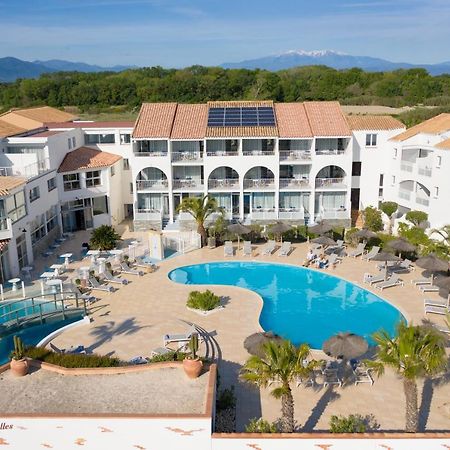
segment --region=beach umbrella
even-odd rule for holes
[[[324,222],[320,222],[319,224],[314,225],[310,227],[308,227],[308,231],[311,233],[315,234],[322,235],[332,230],[333,228],[332,226]]]
[[[275,234],[276,235],[280,235],[281,241],[282,243],[282,234],[290,230],[291,230],[292,226],[287,224],[283,222],[278,222],[274,224],[269,226],[269,232],[271,232]]]
[[[401,257],[401,253],[407,252],[408,253],[416,251],[416,247],[404,238],[400,238],[394,240],[387,243],[387,246],[399,252],[399,256]]]
[[[449,263],[446,261],[439,258],[435,255],[431,253],[431,254],[427,255],[416,260],[416,265],[431,272],[432,272],[431,281],[433,283],[434,272],[440,272],[449,271]]]
[[[249,234],[252,230],[250,228],[245,226],[240,223],[235,223],[237,224],[232,224],[228,225],[227,230],[232,233],[237,235],[238,237],[238,250],[240,246],[240,236],[243,235]]]
[[[448,277],[442,277],[435,280],[434,285],[435,285],[441,288],[450,292],[450,276],[446,276]]]
[[[275,341],[273,342],[279,343],[283,342],[283,338],[271,332],[259,332],[251,335],[247,337],[244,341],[244,347],[250,354],[258,356],[263,357],[264,354],[262,346],[266,343],[270,341]]]
[[[387,271],[388,267],[387,263],[390,262],[394,262],[401,261],[401,258],[391,253],[387,252],[381,252],[377,254],[370,260],[374,261],[380,261],[385,263],[385,280],[387,277]]]
[[[339,333],[333,336],[323,343],[322,349],[327,355],[333,357],[347,360],[356,358],[367,352],[368,348],[368,342],[362,337],[355,334],[346,332],[347,333]]]
[[[312,239],[311,242],[318,244],[325,247],[336,245],[338,244],[332,239],[326,236],[320,236],[320,237]]]
[[[378,235],[374,232],[366,228],[363,228],[353,234],[353,235],[359,239],[363,239],[363,241],[367,242],[369,239],[378,237]]]

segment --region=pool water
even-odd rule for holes
[[[55,306],[55,303],[49,302],[47,300],[43,301],[27,299],[22,301],[2,302],[0,304],[0,324],[12,320],[16,319],[18,317],[23,317],[34,314],[39,314],[40,310],[41,309],[43,313],[51,312],[62,308]],[[40,302],[42,304],[41,308],[39,306]]]
[[[373,345],[371,335],[382,328],[393,336],[398,322],[404,319],[400,312],[390,304],[374,294],[349,282],[326,273],[289,265],[248,262],[218,262],[180,267],[170,272],[168,277],[173,281],[185,284],[212,285],[227,285],[236,286],[254,291],[262,297],[264,304],[259,320],[263,330],[271,331],[291,341],[296,345],[307,343],[313,348],[321,348],[324,341],[338,332],[351,332],[363,336]]]

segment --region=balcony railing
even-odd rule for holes
[[[12,237],[12,223],[10,218],[6,218],[2,217],[4,218],[0,218],[0,240],[7,239],[11,239]]]
[[[341,155],[345,153],[345,150],[343,149],[316,149],[315,151],[316,155]]]
[[[424,197],[416,196],[416,203],[425,206],[429,206],[429,199]]]
[[[244,189],[270,189],[275,187],[274,179],[272,178],[264,178],[262,179],[244,179]]]
[[[421,175],[429,177],[433,176],[432,175],[432,167],[428,165],[423,164],[419,164],[418,167],[418,174]]]
[[[345,179],[346,178],[316,178],[315,184],[316,188],[325,189],[327,189],[346,188]]]
[[[143,190],[167,190],[168,188],[168,180],[166,179],[160,179],[156,180],[140,180],[136,181],[136,188],[138,191]]]
[[[253,208],[251,214],[251,218],[254,220],[274,220],[278,217],[276,217],[276,212],[274,208]]]
[[[329,209],[324,209],[322,208],[320,213],[320,217],[322,220],[331,219],[348,219],[350,216],[350,211],[346,210],[345,208]]]
[[[411,191],[406,190],[402,189],[399,189],[399,198],[410,201],[409,200],[411,199]]]
[[[256,149],[254,150],[244,150],[243,153],[244,156],[270,156],[275,154],[274,151],[275,150],[260,150]]]
[[[414,168],[414,164],[412,162],[408,161],[402,160],[400,164],[400,166],[401,170],[409,173],[413,172]]]
[[[287,161],[311,160],[311,152],[309,151],[296,150],[293,150],[289,151],[281,151],[279,152],[280,156],[280,160],[285,161]]]
[[[46,172],[46,171],[50,170],[50,165],[49,160],[50,159],[46,158],[30,164],[22,166],[15,164],[13,166],[5,167],[0,167],[0,176],[19,176],[27,178],[32,178]]]
[[[416,170],[418,175],[430,177],[432,176],[432,162],[430,159],[420,158],[414,163],[406,160],[402,160],[400,166],[401,170],[405,172],[412,173]]]
[[[186,162],[190,162],[201,161],[203,158],[203,154],[199,151],[183,151],[179,152],[172,152],[172,161],[175,162],[179,162],[181,161]]]
[[[279,219],[282,220],[302,220],[305,218],[303,209],[293,208],[280,208],[279,211]]]
[[[284,178],[280,179],[280,189],[290,189],[307,188],[311,185],[309,185],[309,180],[306,176],[305,178]]]
[[[167,151],[144,151],[134,150],[134,155],[138,157],[165,157],[169,154],[168,153]]]
[[[235,190],[239,190],[239,179],[237,178],[230,178],[228,179],[210,179],[208,183],[208,189],[214,189]]]
[[[238,150],[232,150],[234,151],[229,150],[231,151],[207,151],[206,153],[208,157],[225,156],[238,156],[239,153]]]
[[[142,208],[136,207],[134,214],[134,219],[136,220],[151,221],[162,221],[162,211],[157,209],[151,208]]]
[[[177,179],[173,180],[173,189],[180,189],[184,190],[195,189],[203,189],[204,185],[203,180],[197,179]]]

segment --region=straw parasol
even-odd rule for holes
[[[332,356],[337,358],[352,359],[356,358],[367,352],[368,348],[368,342],[362,337],[352,333],[339,333],[333,336],[323,343],[322,349],[328,356]]]
[[[275,234],[276,235],[280,235],[281,241],[282,243],[282,234],[290,230],[291,230],[292,226],[287,224],[283,222],[277,222],[274,224],[269,226],[269,232],[271,232]]]
[[[330,225],[324,222],[320,222],[319,224],[314,225],[310,227],[308,227],[308,231],[314,234],[322,235],[332,230],[333,227]]]
[[[390,262],[394,262],[401,261],[401,258],[391,253],[387,252],[381,252],[377,254],[370,260],[374,261],[380,261],[385,263],[385,280],[387,277],[387,273],[388,267],[387,263]]]
[[[378,235],[374,232],[366,228],[362,228],[353,235],[359,239],[364,239],[362,240],[367,241],[372,238],[376,238],[377,236]]]
[[[280,344],[283,340],[281,337],[271,332],[259,332],[251,335],[247,337],[244,341],[244,347],[250,354],[262,357],[263,355],[263,345],[269,341],[273,341]]]
[[[431,272],[432,272],[431,280],[433,284],[434,272],[440,272],[449,271],[449,263],[439,258],[432,253],[428,255],[420,258],[416,260],[416,265]]]
[[[337,244],[334,240],[326,236],[320,236],[320,237],[312,239],[311,242],[318,244],[325,247],[332,246]]]
[[[228,225],[227,230],[232,233],[237,235],[238,237],[238,250],[240,246],[240,237],[241,235],[245,235],[251,232],[250,228],[245,226],[240,223],[235,223],[237,224],[232,224]]]
[[[387,246],[399,252],[399,256],[401,257],[401,254],[405,252],[409,253],[415,251],[416,247],[404,238],[399,238],[394,240],[387,243]]]

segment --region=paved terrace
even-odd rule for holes
[[[185,307],[187,296],[193,287],[171,282],[167,276],[169,271],[179,266],[210,261],[224,260],[222,247],[214,249],[203,249],[163,261],[157,271],[139,278],[131,275],[125,276],[132,282],[127,286],[120,287],[114,294],[95,292],[100,299],[92,308],[92,323],[66,332],[54,340],[54,344],[62,348],[82,344],[94,353],[114,355],[127,360],[138,355],[149,356],[152,349],[162,346],[163,334],[185,332],[188,323],[196,322],[197,326],[209,333],[207,345],[203,345],[203,352],[218,359],[222,386],[235,385],[238,398],[237,411],[238,430],[242,430],[250,418],[262,416],[273,421],[280,415],[280,403],[271,397],[268,390],[258,390],[238,382],[238,371],[249,355],[242,346],[246,336],[261,329],[258,320],[262,306],[261,298],[253,292],[238,287],[216,286],[212,288],[215,293],[228,299],[223,310],[205,317],[189,311]],[[330,389],[294,388],[296,421],[306,431],[327,429],[332,414],[374,414],[383,430],[401,430],[404,426],[404,397],[401,381],[389,370],[382,378],[375,380],[374,386],[364,385]],[[409,281],[422,275],[421,269],[402,276],[406,286],[387,289],[382,292],[362,283],[363,273],[376,271],[374,262],[366,262],[359,259],[345,258],[343,262],[330,272],[380,295],[400,309],[407,319],[419,325],[425,318],[423,312],[423,297]],[[422,429],[450,430],[450,386],[437,379],[419,385],[419,400]],[[258,247],[254,245],[253,258],[245,258],[239,253],[233,260],[246,260],[265,261],[298,265],[302,263],[307,251],[307,244],[297,244],[288,258],[280,258],[275,255],[264,257],[260,255]],[[79,244],[88,237],[81,233],[72,241],[62,246],[61,253]],[[123,239],[144,238],[143,233],[131,233],[123,229]],[[442,325],[443,317],[433,315],[429,318]],[[314,355],[320,359],[325,355],[319,351]],[[426,294],[430,299],[438,294]]]

